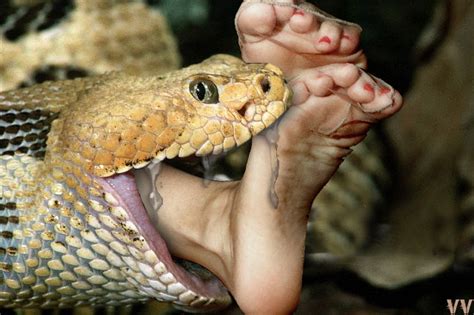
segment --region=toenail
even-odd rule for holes
[[[365,88],[363,89],[369,92],[373,92],[372,93],[374,92],[374,88],[373,87],[370,83],[366,83],[363,88]]]
[[[322,42],[329,44],[331,43],[331,39],[327,36],[322,37],[319,41],[319,43],[324,43]]]
[[[341,37],[344,39],[350,40],[351,39],[350,36],[349,36],[345,34]]]
[[[380,93],[382,94],[386,94],[390,92],[392,90],[389,88],[384,86],[380,88]]]
[[[306,13],[302,10],[296,9],[295,8],[294,15],[299,15],[304,16],[305,14]]]

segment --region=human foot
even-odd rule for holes
[[[390,87],[370,76],[353,64],[337,64],[303,71],[291,83],[295,92],[294,104],[276,127],[279,134],[276,144],[269,144],[264,135],[255,137],[244,177],[240,183],[209,183],[206,187],[198,180],[165,168],[155,183],[163,196],[164,203],[158,214],[159,229],[173,254],[205,266],[221,279],[245,313],[266,313],[270,314],[289,313],[297,306],[300,291],[307,215],[313,198],[327,182],[351,147],[361,141],[372,124],[395,113],[401,106],[401,96]],[[276,181],[272,180],[275,170],[270,168],[275,148],[279,164]],[[275,190],[278,201],[276,207],[268,195],[271,190]]]
[[[272,130],[254,138],[245,176],[241,182],[236,200],[244,205],[238,212],[233,211],[231,223],[234,266],[232,294],[242,309],[248,313],[269,311],[269,304],[262,304],[262,300],[278,304],[274,311],[295,307],[299,297],[301,281],[307,218],[314,198],[328,181],[344,158],[350,151],[350,147],[362,141],[371,125],[397,112],[401,106],[401,97],[399,93],[381,81],[370,76],[353,64],[337,64],[303,71],[299,76],[291,81],[295,95],[293,104],[277,126],[278,136],[275,145],[265,139]],[[276,206],[269,197],[270,190],[275,190],[278,202]],[[277,170],[268,167],[276,157],[279,161]]]
[[[243,59],[248,62],[268,62],[279,66],[290,78],[300,70],[335,63],[353,63],[365,68],[366,61],[365,56],[358,47],[361,29],[358,25],[335,18],[321,11],[311,4],[303,2],[296,6],[297,0],[246,0],[242,4],[236,16],[235,22]]]
[[[400,94],[385,82],[368,74],[353,64],[335,64],[303,71],[289,83],[294,92],[293,104],[281,121],[278,127],[279,138],[277,143],[279,164],[279,177],[286,179],[298,176],[288,171],[296,167],[306,173],[317,165],[318,171],[317,183],[313,181],[314,177],[307,178],[312,182],[306,186],[314,191],[305,197],[301,196],[297,198],[301,202],[304,198],[309,205],[317,193],[322,188],[346,155],[350,153],[350,147],[355,145],[364,139],[367,132],[373,124],[392,115],[400,109],[402,103]],[[292,186],[285,182],[286,189]],[[302,173],[300,178],[307,177]],[[295,164],[297,160],[301,161]]]

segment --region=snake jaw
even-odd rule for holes
[[[289,102],[290,91],[284,80],[282,73],[277,67],[269,64],[247,64],[234,57],[218,55],[196,65],[159,77],[134,77],[121,74],[116,74],[109,79],[98,78],[93,88],[78,96],[76,101],[62,110],[52,130],[58,140],[48,146],[64,148],[65,158],[81,166],[88,172],[101,177],[127,172],[133,168],[144,168],[150,161],[159,157],[168,159],[193,155],[204,156],[210,154],[219,154],[245,142],[278,119],[286,109]]]
[[[267,73],[255,76],[252,86],[248,87],[241,83],[229,84],[219,90],[221,94],[220,104],[208,104],[197,108],[195,116],[188,117],[190,127],[185,129],[173,144],[161,153],[160,157],[155,157],[155,161],[166,158],[183,157],[193,154],[197,156],[203,156],[225,152],[247,141],[277,120],[286,110],[291,98],[291,91],[287,88],[282,77],[273,77]],[[187,296],[202,294],[195,300],[205,304],[203,310],[224,307],[231,301],[226,290],[217,278],[213,277],[205,281],[184,270],[174,262],[155,226],[153,217],[160,205],[156,206],[156,196],[160,194],[147,188],[143,194],[143,188],[135,187],[134,190],[140,190],[141,202],[135,209],[124,207],[132,219],[142,235],[159,260],[161,269],[165,266],[177,282],[185,288]],[[143,163],[144,168],[134,172],[136,185],[141,181],[154,188],[154,177],[144,179],[143,174],[147,172],[153,173],[151,164]],[[145,287],[141,289],[158,299],[169,298],[166,294],[154,291]],[[109,183],[116,181],[114,177],[104,179]],[[227,93],[233,93],[233,97],[226,97]],[[118,176],[130,176],[129,172]],[[197,305],[187,304],[193,309]],[[149,198],[154,205],[150,205]]]
[[[120,269],[131,283],[143,294],[164,301],[171,302],[181,308],[205,311],[216,310],[227,306],[231,301],[229,294],[220,281],[215,277],[202,279],[195,274],[187,271],[182,267],[175,263],[168,250],[165,242],[155,227],[149,212],[144,205],[144,200],[147,196],[142,197],[139,192],[135,177],[143,174],[129,172],[108,177],[95,179],[104,191],[104,199],[112,215],[112,220],[119,223],[118,230],[122,229],[133,241],[133,250],[128,246],[131,253],[137,258],[137,262],[130,262],[130,267]],[[111,231],[113,235],[118,235],[118,231]]]

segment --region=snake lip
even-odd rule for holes
[[[157,298],[159,300],[172,302],[177,306],[184,309],[188,308],[192,309],[211,310],[219,309],[228,305],[231,300],[227,290],[216,276],[205,280],[195,273],[188,271],[174,261],[165,242],[151,220],[144,205],[138,189],[134,171],[123,173],[104,178],[96,178],[106,194],[110,194],[127,213],[130,221],[134,224],[140,234],[147,243],[147,247],[156,255],[157,261],[148,265],[157,273],[157,278],[149,277],[150,272],[139,269],[145,277],[148,284],[142,282],[136,283],[138,290],[148,296]],[[145,262],[137,263],[140,267]],[[133,278],[133,275],[128,278]]]

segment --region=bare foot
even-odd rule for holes
[[[326,182],[337,168],[345,156],[350,153],[350,147],[355,145],[364,139],[367,132],[373,124],[392,115],[400,109],[402,103],[400,94],[385,82],[368,74],[353,64],[335,64],[312,69],[304,70],[290,82],[294,92],[293,105],[284,116],[278,127],[279,138],[277,144],[280,170],[278,176],[287,179],[294,178],[300,180],[300,178],[289,171],[294,167],[308,172],[314,165],[318,165],[318,178],[301,174],[301,178],[306,177],[313,182],[307,186],[314,191],[307,196],[297,196],[298,201],[304,199],[308,205]],[[272,131],[266,130],[264,135]],[[286,182],[286,187],[292,187]],[[300,188],[305,185],[297,184]],[[300,162],[295,163],[299,158]],[[321,172],[324,167],[325,172]]]
[[[279,137],[277,141],[276,152],[279,163],[277,181],[271,181],[274,171],[269,167],[275,147],[267,141],[265,135],[255,137],[245,175],[240,183],[210,183],[205,189],[198,179],[192,178],[186,183],[186,175],[173,174],[173,170],[165,169],[156,182],[163,196],[164,202],[158,213],[158,227],[173,254],[203,265],[219,277],[230,291],[245,314],[283,314],[292,312],[298,303],[301,284],[307,218],[313,198],[327,182],[351,147],[361,141],[372,124],[395,113],[401,106],[401,96],[390,87],[366,74],[353,64],[337,64],[303,71],[291,83],[295,91],[294,106],[289,109],[278,126]],[[273,188],[276,193],[278,202],[276,210],[269,195]],[[335,95],[335,91],[345,97]]]
[[[236,16],[235,22],[243,59],[248,62],[261,62],[272,63],[280,67],[290,78],[300,70],[335,63],[353,63],[365,68],[366,61],[365,56],[358,47],[361,29],[358,25],[337,19],[321,11],[311,4],[303,2],[297,6],[293,3],[297,0],[246,0],[242,4]]]

